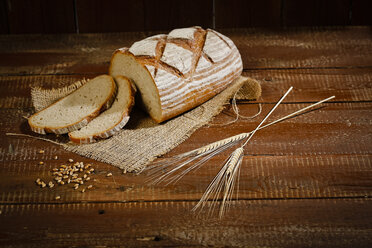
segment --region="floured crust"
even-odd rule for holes
[[[147,38],[141,41],[135,43],[129,48],[123,48],[116,51],[111,59],[110,72],[111,76],[120,74],[120,70],[116,69],[118,65],[113,65],[119,61],[115,57],[119,54],[134,57],[137,63],[141,65],[151,76],[152,82],[155,86],[156,91],[154,93],[158,99],[161,110],[161,115],[150,114],[153,119],[159,123],[169,119],[195,107],[208,100],[223,90],[236,78],[241,74],[243,68],[240,54],[234,43],[227,37],[213,30],[209,29],[205,30],[199,27],[193,27],[189,28],[179,29],[174,30],[167,35],[159,35]],[[141,88],[139,90],[142,96]]]
[[[107,138],[112,136],[119,132],[127,123],[129,121],[130,117],[129,115],[134,105],[135,101],[135,97],[136,89],[132,82],[127,78],[123,76],[117,76],[119,77],[127,82],[129,86],[129,102],[128,104],[123,110],[120,120],[111,127],[101,132],[98,132],[92,135],[91,135],[84,137],[78,137],[71,133],[68,134],[71,141],[78,144],[86,144],[95,142],[101,139]]]
[[[52,133],[59,134],[63,134],[71,132],[79,129],[87,125],[91,120],[97,116],[103,111],[110,107],[115,98],[117,88],[113,78],[107,75],[105,75],[111,82],[111,88],[110,92],[107,97],[102,103],[95,111],[88,115],[82,118],[78,121],[65,126],[60,127],[44,126],[38,126],[32,122],[33,118],[39,114],[47,109],[53,108],[57,103],[70,96],[73,92],[57,101],[46,108],[36,113],[28,118],[28,123],[32,131],[41,134]],[[85,85],[90,83],[88,81]]]

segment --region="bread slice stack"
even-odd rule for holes
[[[29,125],[34,132],[43,134],[51,132],[59,134],[69,133],[70,140],[78,144],[94,142],[99,139],[110,137],[119,131],[128,122],[130,111],[134,103],[134,93],[138,90],[140,103],[143,107],[156,122],[160,123],[185,112],[203,103],[219,93],[233,82],[241,74],[243,66],[240,54],[234,43],[227,37],[211,29],[205,30],[199,27],[191,27],[172,30],[168,35],[162,34],[153,36],[134,43],[131,47],[118,49],[112,56],[108,75],[98,76],[67,96],[29,118]]]
[[[68,134],[71,141],[81,144],[91,143],[103,138],[107,138],[115,134],[121,130],[126,124],[129,120],[129,114],[134,104],[134,97],[136,90],[134,86],[125,76],[119,76],[115,78],[118,87],[116,99],[110,108],[91,121],[90,123],[78,130],[71,132]]]
[[[101,112],[110,107],[115,98],[117,87],[112,77],[108,75],[101,75],[91,80],[75,91],[59,100],[48,107],[32,115],[28,120],[29,125],[34,132],[42,134],[50,133],[63,134],[79,129],[85,126],[95,117]]]
[[[50,133],[63,134],[68,133],[70,140],[75,143],[84,144],[94,142],[102,138],[108,138],[116,133],[125,126],[129,119],[129,114],[134,104],[134,98],[136,90],[130,80],[123,76],[119,76],[114,79],[108,75],[101,75],[89,81],[78,89],[50,106],[31,116],[28,120],[29,125],[33,131],[42,134]]]

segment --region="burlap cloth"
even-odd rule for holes
[[[187,139],[197,129],[211,121],[212,118],[222,111],[224,105],[229,102],[233,95],[239,90],[236,95],[236,99],[257,99],[261,93],[261,89],[259,83],[252,79],[244,77],[238,77],[229,87],[213,98],[201,105],[179,116],[161,124],[157,124],[141,110],[134,108],[131,114],[130,120],[126,126],[116,135],[110,138],[92,144],[78,145],[68,142],[59,142],[66,150],[71,151],[86,157],[111,164],[129,172],[142,170],[142,168],[158,157],[166,153]],[[32,100],[35,110],[39,111],[84,84],[87,81],[81,81],[60,89],[45,89],[38,87],[33,88],[31,91]]]

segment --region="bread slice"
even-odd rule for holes
[[[118,88],[118,92],[115,100],[111,107],[107,110],[91,121],[88,125],[84,127],[79,130],[75,131],[69,133],[69,137],[72,142],[80,144],[92,143],[101,138],[107,138],[113,135],[121,130],[129,120],[129,114],[134,104],[134,98],[136,90],[132,84],[129,79],[123,76],[119,76],[115,78]]]
[[[110,107],[116,95],[116,85],[112,77],[108,75],[101,75],[89,81],[75,91],[59,100],[48,107],[33,115],[27,120],[32,131],[42,134],[50,133],[63,134],[79,129],[85,126],[102,111]]]
[[[156,35],[134,43],[130,48],[121,48],[114,52],[108,73],[113,76],[123,75],[131,79],[135,83],[139,93],[140,99],[145,109],[156,122],[160,123],[185,112],[205,102],[229,86],[234,79],[240,76],[243,68],[240,53],[231,39],[211,29],[205,30],[199,27],[192,27],[188,28],[176,29],[166,35]]]

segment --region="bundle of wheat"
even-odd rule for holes
[[[219,172],[209,185],[206,190],[201,199],[193,209],[195,211],[203,209],[207,202],[210,200],[212,201],[210,213],[213,213],[216,204],[222,192],[222,199],[218,216],[222,217],[231,201],[235,186],[239,184],[240,167],[244,153],[244,148],[255,133],[257,131],[297,115],[334,98],[335,95],[305,107],[265,125],[262,125],[271,114],[279,105],[289,93],[292,89],[292,86],[280,99],[272,109],[261,122],[253,131],[236,135],[207,145],[197,149],[168,158],[166,162],[162,161],[156,162],[144,169],[149,177],[147,182],[153,185],[162,183],[169,184],[178,182],[185,175],[190,172],[198,169],[210,159],[220,153],[246,139],[246,141],[238,148],[233,151],[228,158]]]

